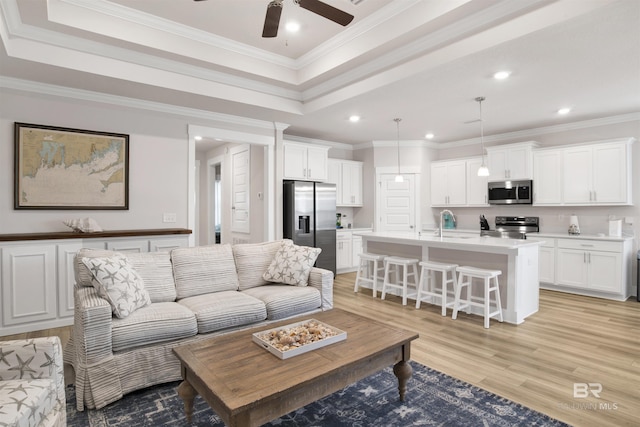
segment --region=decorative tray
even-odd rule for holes
[[[252,338],[253,342],[266,349],[273,354],[281,359],[286,359],[301,354],[344,340],[348,337],[346,332],[314,319],[309,319],[302,321],[264,331],[253,333]]]

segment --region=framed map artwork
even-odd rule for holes
[[[129,135],[31,124],[16,122],[14,126],[15,148],[15,164],[14,209],[115,209],[128,210]]]

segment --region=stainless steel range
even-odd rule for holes
[[[539,232],[539,217],[511,216],[495,216],[495,230],[481,230],[481,236],[487,236],[517,239],[526,239],[527,233],[534,233]]]

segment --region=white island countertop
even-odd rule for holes
[[[492,253],[500,253],[505,254],[512,253],[526,247],[534,247],[542,245],[545,241],[538,239],[533,240],[525,239],[513,239],[499,238],[487,236],[451,234],[444,233],[442,237],[431,233],[401,232],[374,232],[362,233],[354,232],[354,234],[373,239],[379,242],[400,243],[416,245],[425,245],[435,248],[460,250],[475,251],[486,251]]]

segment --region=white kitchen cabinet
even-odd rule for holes
[[[486,149],[488,154],[487,159],[490,175],[488,180],[493,181],[527,179],[532,179],[533,173],[533,150],[538,144],[534,142],[526,142],[522,143],[510,144],[504,146],[490,147]]]
[[[326,181],[328,173],[328,147],[310,145],[308,144],[298,144],[285,142],[283,145],[283,179],[289,179],[315,181]]]
[[[482,158],[475,159],[468,159],[466,162],[466,206],[488,206],[488,177],[477,176],[477,172],[482,163]]]
[[[564,150],[560,149],[553,149],[551,150],[538,150],[533,152],[533,188],[534,196],[533,205],[558,205],[563,203],[563,156]]]
[[[346,207],[359,207],[363,205],[363,163],[356,161],[333,159],[328,159],[328,177],[327,182],[336,184],[336,205]]]
[[[431,206],[463,206],[467,204],[466,193],[467,182],[466,173],[466,161],[462,160],[454,161],[439,161],[431,163]]]
[[[362,236],[357,236],[353,235],[352,238],[352,267],[358,268],[359,259],[359,255],[363,252],[363,241]]]
[[[556,284],[567,287],[585,291],[603,292],[617,295],[625,299],[629,296],[625,278],[629,278],[627,261],[628,251],[625,251],[623,242],[615,242],[591,240],[557,239],[557,270]]]
[[[555,239],[544,238],[545,243],[539,247],[539,281],[543,283],[555,283],[555,260],[556,256]]]
[[[571,147],[564,150],[563,168],[563,183],[564,203],[578,205],[600,205],[631,204],[631,146],[628,140],[609,142],[588,145]]]
[[[352,258],[352,233],[348,232],[338,231],[336,234],[336,270],[341,270],[350,269],[353,263]]]

